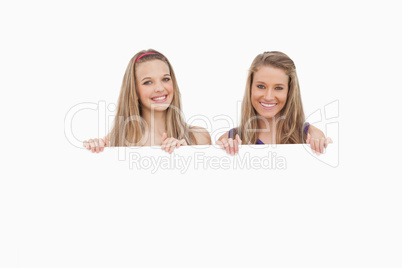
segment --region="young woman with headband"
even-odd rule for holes
[[[199,127],[191,127],[184,120],[181,110],[181,100],[180,93],[175,74],[171,65],[167,58],[161,53],[152,49],[138,52],[130,61],[124,76],[118,101],[117,110],[113,127],[110,133],[102,139],[92,139],[83,142],[84,147],[93,152],[102,152],[105,146],[161,146],[162,150],[171,153],[174,149],[184,145],[196,145],[211,144],[210,135],[206,129]]]
[[[285,54],[281,52],[274,51],[261,53],[254,59],[249,70],[245,92],[242,104],[241,117],[241,122],[239,127],[232,129],[221,136],[216,143],[218,145],[228,153],[234,155],[239,151],[238,146],[242,144],[294,144],[307,143],[311,145],[311,149],[318,155],[324,151],[328,144],[332,142],[330,138],[325,138],[322,131],[305,122],[305,117],[302,104],[300,90],[294,62]]]

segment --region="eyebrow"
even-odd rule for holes
[[[146,79],[151,79],[151,77],[146,77],[141,80],[142,81]],[[165,74],[162,76],[170,76],[170,74]]]
[[[265,82],[260,81],[256,81],[256,83],[260,83],[265,84]],[[285,84],[279,83],[275,84],[276,85],[280,85],[285,86]]]

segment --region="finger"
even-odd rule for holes
[[[90,150],[90,147],[88,141],[84,141],[83,144],[83,145],[86,149]]]
[[[175,148],[177,140],[173,138],[171,138],[171,141],[168,145],[168,146],[167,150],[168,148],[167,152],[170,152],[173,146],[173,150]]]
[[[96,148],[95,147],[96,153],[99,153],[99,140],[98,139],[94,139],[95,144]]]
[[[177,140],[174,140],[171,144],[170,148],[168,152],[171,154],[174,150],[175,149],[178,142]]]
[[[315,150],[318,157],[319,153],[320,155],[319,150],[319,140],[318,139],[314,139]]]
[[[238,142],[236,138],[233,142],[234,144],[234,154],[237,154],[239,150]]]
[[[331,138],[327,137],[329,138],[326,138],[324,144],[324,146],[326,149],[329,143],[333,143]]]
[[[325,138],[321,138],[319,141],[319,147],[320,153],[324,153],[324,146]]]
[[[91,139],[87,142],[89,142],[90,148],[93,154],[94,151],[95,153],[95,147],[96,147],[93,139]]]
[[[166,146],[165,150],[167,153],[170,149],[172,142],[176,139],[172,138],[169,138],[167,143]]]
[[[183,143],[184,139],[180,140],[177,140],[176,145],[175,147],[178,148],[182,145],[183,145]]]
[[[315,154],[316,153],[315,149],[315,145],[314,140],[310,139],[309,142],[309,143],[311,147],[312,152]]]
[[[180,146],[184,146],[187,145],[185,139],[183,139],[179,141],[178,142],[176,146],[178,149]]]
[[[161,149],[164,150],[167,145],[167,144],[169,141],[169,139],[165,139],[162,143]]]
[[[104,151],[105,141],[103,139],[99,139],[99,148],[100,152],[103,152]]]
[[[232,138],[229,138],[228,140],[229,146],[229,150],[231,155],[234,155],[234,143]]]
[[[224,139],[222,140],[223,144],[223,145],[225,149],[227,154],[229,154],[230,153],[229,148],[229,144],[227,140],[228,139]]]

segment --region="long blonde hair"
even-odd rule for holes
[[[300,90],[294,62],[284,53],[276,51],[265,52],[256,56],[249,69],[246,87],[241,110],[241,123],[235,132],[239,134],[244,144],[255,144],[258,138],[256,131],[258,129],[257,120],[262,117],[257,113],[251,102],[251,90],[253,81],[254,73],[258,71],[261,66],[270,66],[284,70],[289,77],[289,88],[285,105],[280,112],[278,120],[276,124],[276,144],[291,144],[304,143],[303,129],[305,117],[302,104]]]
[[[190,127],[185,121],[181,111],[181,100],[180,93],[175,74],[171,65],[167,58],[161,53],[152,49],[143,50],[134,55],[130,61],[125,72],[118,101],[117,110],[113,126],[109,136],[110,146],[137,146],[141,145],[144,134],[146,121],[142,118],[142,112],[138,92],[136,86],[136,78],[135,73],[136,65],[148,61],[157,59],[162,61],[168,65],[173,85],[173,98],[171,103],[165,112],[167,120],[166,125],[167,136],[179,139],[185,139],[188,144],[197,144],[194,135],[190,130]],[[139,57],[146,53],[156,53],[154,54],[149,54]]]

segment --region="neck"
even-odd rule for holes
[[[276,130],[277,122],[276,117],[272,117],[274,118],[267,118],[264,120],[259,119],[257,122],[257,127],[259,131],[257,134],[257,138],[259,139],[266,144],[275,144],[276,142]]]
[[[145,129],[145,135],[147,136],[151,146],[156,145],[160,145],[161,143],[161,138],[164,132],[166,132],[166,111],[153,111],[151,114],[151,111],[143,109],[142,114],[142,118],[146,121],[147,125]]]

